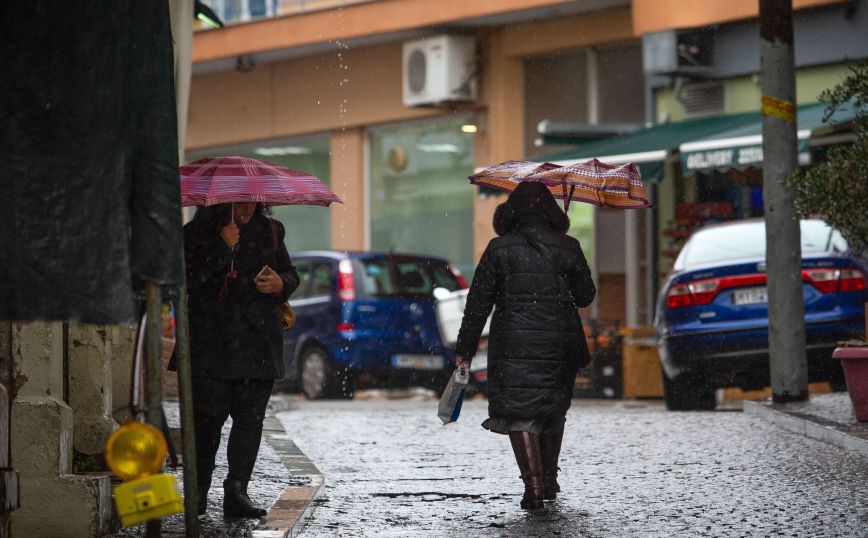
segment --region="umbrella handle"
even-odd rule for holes
[[[234,202],[232,202],[230,212],[231,210],[231,222],[235,223],[234,218]],[[233,256],[230,265],[230,271],[234,271],[234,254]],[[233,255],[235,249],[233,247]]]
[[[568,211],[569,204],[576,187],[576,185],[572,184],[568,195],[565,181],[561,183],[563,194],[563,204],[564,212],[567,213]]]

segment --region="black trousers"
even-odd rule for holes
[[[226,380],[194,377],[192,381],[193,397],[194,427],[199,481],[207,490],[215,465],[215,457],[220,444],[222,427],[229,416],[233,417],[227,449],[228,469],[227,480],[246,481],[250,479],[259,449],[265,413],[273,385],[273,380],[249,379]]]

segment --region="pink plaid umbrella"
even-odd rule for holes
[[[327,206],[333,202],[342,202],[321,180],[307,173],[290,169],[262,160],[237,156],[202,158],[180,168],[182,206],[204,205],[208,206],[217,204],[233,202],[258,202],[274,205],[314,205]]]
[[[566,166],[562,166],[552,163],[540,163],[512,160],[495,165],[469,177],[472,184],[482,185],[507,192],[512,192],[521,181],[537,181],[545,184],[556,198],[564,200],[564,210],[567,211],[570,200],[577,200],[600,206],[607,206],[617,208],[646,208],[652,205],[647,195],[638,170],[632,163],[617,166],[604,163],[595,159]]]

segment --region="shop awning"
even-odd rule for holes
[[[568,164],[593,158],[612,164],[631,162],[638,164],[643,179],[662,179],[663,162],[670,153],[676,151],[681,144],[747,125],[755,121],[756,113],[742,113],[694,119],[675,123],[659,124],[644,128],[629,134],[588,142],[567,150],[542,156],[536,159],[561,164]]]
[[[752,118],[747,124],[731,128],[697,139],[689,139],[679,146],[683,173],[688,174],[700,171],[739,169],[761,166],[763,160],[762,137],[762,115],[758,112],[748,113]],[[811,164],[810,146],[820,137],[852,122],[856,115],[855,107],[851,105],[840,107],[828,121],[823,121],[827,103],[815,103],[799,106],[797,112],[799,165]]]

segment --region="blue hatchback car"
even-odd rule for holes
[[[762,388],[769,384],[767,281],[765,262],[766,235],[764,220],[747,220],[709,226],[696,231],[683,247],[661,291],[657,304],[655,323],[663,372],[666,405],[670,410],[711,409],[715,408],[715,388],[733,386],[748,390]],[[837,342],[852,338],[864,331],[864,304],[868,298],[865,276],[868,271],[865,259],[852,254],[841,234],[820,220],[801,220],[802,270],[809,377],[811,381],[832,381],[834,387],[843,385],[840,366],[830,357]]]
[[[468,287],[459,272],[446,260],[433,257],[387,253],[322,251],[292,252],[291,257],[301,278],[301,284],[289,301],[298,316],[296,326],[284,334],[285,378],[276,383],[276,389],[290,390],[299,389],[310,399],[351,397],[356,387],[417,385],[442,390],[453,370],[454,352],[443,342],[436,319],[434,291],[437,287],[452,291]]]

